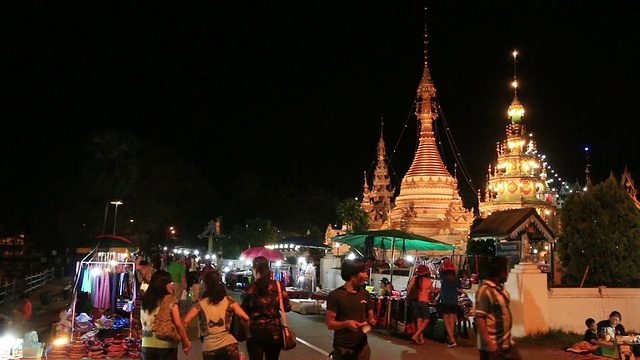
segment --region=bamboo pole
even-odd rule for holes
[[[584,283],[586,279],[587,274],[589,270],[590,265],[588,264],[585,270],[585,271],[582,281],[580,285],[580,288],[582,288]]]

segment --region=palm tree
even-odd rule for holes
[[[360,233],[369,230],[370,226],[370,218],[367,212],[362,208],[357,200],[353,199],[345,199],[338,204],[336,213],[347,227],[347,233]]]

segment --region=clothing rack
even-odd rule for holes
[[[78,286],[83,268],[93,265],[108,265],[113,267],[124,266],[132,266],[131,293],[131,300],[133,304],[133,308],[129,312],[129,337],[132,337],[133,317],[137,294],[136,275],[136,262],[120,261],[99,261],[87,260],[86,259],[98,248],[96,247],[82,260],[76,263],[76,272],[73,290],[72,313],[70,336],[72,341],[75,330],[76,304],[77,304]]]

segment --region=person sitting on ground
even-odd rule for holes
[[[19,308],[15,308],[13,311],[14,314],[19,321],[25,321],[29,320],[32,314],[32,304],[29,299],[29,295],[27,293],[23,293],[20,297],[22,300],[22,306]]]
[[[621,323],[622,319],[620,312],[616,311],[612,311],[609,316],[609,319],[601,321],[597,323],[597,328],[600,333],[601,338],[607,335],[606,328],[612,328],[614,336],[618,336],[622,335],[623,336],[627,335],[626,331],[624,327]],[[605,329],[605,331],[602,330]]]
[[[595,351],[599,348],[598,343],[599,338],[597,325],[596,321],[592,318],[588,318],[585,322],[587,328],[583,337],[582,341],[575,343],[572,347],[567,349],[567,351],[578,353],[582,354]]]

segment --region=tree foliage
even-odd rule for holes
[[[347,227],[347,233],[361,233],[369,230],[370,226],[370,218],[366,211],[362,208],[357,200],[353,199],[346,199],[338,203],[336,213],[338,216]]]
[[[599,286],[620,287],[631,286],[638,280],[640,272],[640,212],[635,206],[632,200],[621,184],[620,185],[613,176],[604,182],[590,188],[585,192],[575,192],[568,197],[563,207],[561,218],[563,232],[558,240],[557,248],[562,268],[563,282],[569,285],[577,286],[581,283],[587,267],[589,268],[584,282],[584,286]]]
[[[236,225],[227,237],[220,239],[220,250],[224,258],[235,258],[239,257],[242,251],[250,247],[263,246],[275,242],[278,238],[278,228],[272,225],[271,221],[267,219],[256,218],[246,220],[245,225]]]

